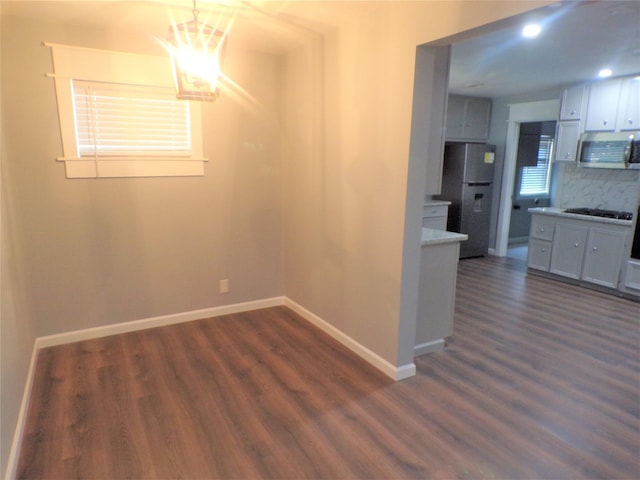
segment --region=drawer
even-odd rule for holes
[[[528,267],[531,268],[544,271],[549,271],[552,247],[552,243],[550,241],[535,239],[530,239],[528,249]]]
[[[447,217],[448,211],[448,205],[426,205],[423,209],[423,218],[434,217],[438,217],[442,216]]]
[[[553,240],[555,223],[551,220],[547,220],[534,215],[531,225],[530,235],[532,238],[536,238],[549,241]]]
[[[447,216],[434,216],[432,217],[423,217],[423,221],[422,226],[428,228],[446,231],[447,227]]]

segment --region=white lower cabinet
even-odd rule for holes
[[[597,228],[590,228],[589,237],[585,252],[584,264],[581,278],[586,281],[612,288],[617,288],[618,285],[623,255],[627,234],[616,230]]]
[[[575,279],[579,279],[580,277],[584,254],[584,250],[588,232],[588,228],[584,226],[560,223],[556,223],[549,271],[555,274],[564,276]]]
[[[457,274],[457,268],[459,259],[460,243],[467,236],[449,232],[437,235],[425,234],[423,229],[423,244],[421,249],[420,272],[420,292],[418,302],[414,354],[420,355],[444,349],[444,339],[453,333],[454,323],[455,297]],[[443,241],[438,240],[439,236]]]
[[[528,267],[538,270],[549,271],[551,255],[552,245],[551,241],[542,240],[535,238],[531,238],[529,242],[528,251]]]
[[[447,230],[448,205],[444,204],[426,204],[423,209],[423,221],[422,226],[428,228],[439,230]]]
[[[545,216],[539,215],[534,215],[532,218],[530,230],[530,238],[535,239],[546,240],[550,242],[552,241],[554,236],[554,232],[555,222],[552,217]]]
[[[542,214],[533,214],[529,241],[528,268],[532,270],[546,272],[578,281],[610,288],[624,290],[625,282],[620,282],[621,271],[631,232],[631,226],[601,222],[594,220],[585,220]],[[626,268],[626,276],[633,275],[633,269]]]
[[[625,290],[631,291],[631,292],[639,296],[640,292],[640,260],[630,259],[626,265],[626,272],[624,286]]]

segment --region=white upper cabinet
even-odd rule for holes
[[[464,137],[473,140],[477,139],[485,141],[488,137],[489,133],[489,129],[491,105],[491,100],[486,98],[469,98],[467,101],[466,115],[465,117],[466,121],[464,129]]]
[[[583,109],[583,104],[586,99],[586,92],[585,94],[586,86],[584,85],[578,85],[567,89],[563,92],[560,115],[558,119],[562,121],[567,120],[577,120],[583,117],[584,114]]]
[[[449,95],[447,105],[446,124],[445,135],[447,139],[454,138],[461,138],[463,134],[464,119],[465,113],[466,102],[464,97],[456,95]]]
[[[478,97],[468,97],[456,95],[449,95],[448,99],[446,125],[445,135],[447,140],[484,142],[488,139],[491,108],[491,99]]]
[[[620,102],[618,112],[617,129],[621,131],[629,130],[640,131],[640,77],[624,78],[621,83]]]
[[[577,121],[562,121],[557,123],[556,132],[556,142],[555,161],[559,161],[572,162],[576,161],[578,144],[580,135],[580,121],[576,120]]]
[[[577,147],[579,139],[584,123],[585,113],[587,108],[588,88],[584,83],[567,89],[563,92],[560,111],[558,121],[556,128],[556,147],[554,160],[559,161],[574,162],[576,158]]]
[[[585,127],[585,131],[615,131],[617,124],[617,117],[622,83],[620,79],[609,80],[597,82],[592,84],[590,90]]]
[[[640,131],[640,76],[632,76],[578,85],[564,90],[556,130],[556,145],[554,161],[576,162],[578,145],[581,133],[591,132]]]

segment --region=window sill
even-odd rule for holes
[[[114,178],[137,177],[165,177],[188,176],[203,176],[205,159],[177,159],[173,158],[159,159],[138,159],[124,158],[110,159],[60,158],[57,160],[65,162],[66,178]]]
[[[516,200],[532,200],[537,199],[542,200],[549,199],[551,198],[549,194],[548,193],[544,194],[540,193],[542,194],[533,194],[517,195],[515,199]]]

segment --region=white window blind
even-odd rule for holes
[[[548,195],[550,183],[551,162],[553,146],[553,138],[547,135],[541,135],[536,166],[527,167],[523,167],[522,170],[519,194],[523,196],[532,195]]]
[[[73,97],[78,157],[155,157],[164,156],[175,157],[192,155],[190,115],[188,102],[177,100],[173,88],[88,81],[73,80]]]

